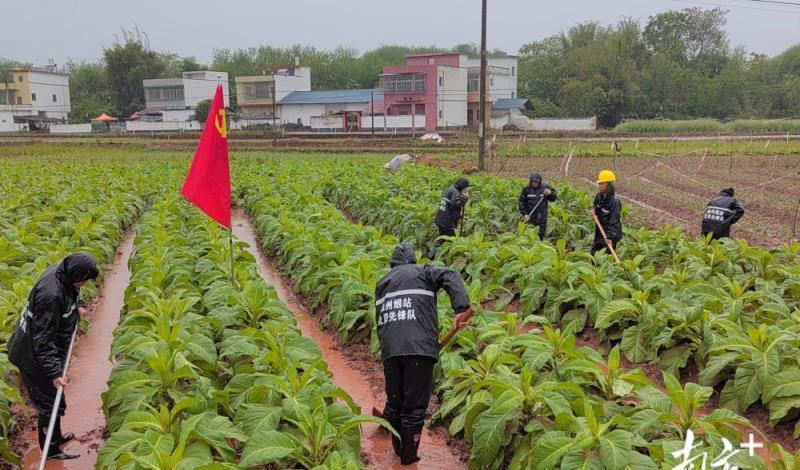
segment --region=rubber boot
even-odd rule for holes
[[[401,439],[393,434],[391,434],[392,444],[394,452],[398,457],[401,455],[401,451],[402,447]],[[395,420],[389,421],[390,425],[394,428],[396,432],[400,433],[400,425],[401,421],[399,419]]]
[[[402,441],[402,446],[400,454],[401,464],[404,465],[410,465],[421,460],[418,456],[418,450],[421,438],[423,424],[409,427],[402,427],[400,433]]]
[[[60,435],[60,417],[57,419],[50,445],[47,451],[47,459],[63,460],[76,459],[81,455],[69,454],[60,450],[61,441],[66,437]],[[49,418],[45,420],[46,416],[40,416],[39,422],[37,427],[38,439],[40,448],[44,453],[44,446],[48,430]]]
[[[59,416],[56,421],[52,440],[58,443],[59,446],[64,444],[74,439],[75,437],[74,433],[70,432],[66,433],[62,433],[61,424],[61,417]]]

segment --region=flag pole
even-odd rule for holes
[[[234,245],[232,233],[232,225],[229,229],[229,245],[230,249],[229,253],[230,261],[230,269],[231,283],[233,287],[236,287],[235,276],[234,250]]]

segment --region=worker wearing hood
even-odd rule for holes
[[[18,369],[31,400],[38,410],[38,430],[40,448],[44,445],[58,386],[65,387],[67,383],[63,373],[70,340],[79,320],[79,311],[83,307],[78,293],[83,284],[98,277],[99,271],[95,260],[86,253],[80,252],[68,256],[60,263],[45,270],[30,292],[27,305],[23,311],[18,324],[8,344],[9,359]],[[61,434],[60,420],[66,410],[66,398],[61,401],[50,447],[48,451],[48,458],[64,460],[79,457],[61,451],[59,446],[75,437],[72,433]]]
[[[439,357],[437,293],[441,288],[450,296],[452,310],[458,314],[468,310],[470,305],[463,279],[459,273],[451,269],[428,265],[417,265],[413,247],[408,244],[400,244],[396,248],[390,262],[391,270],[376,284],[376,321],[385,377],[387,402],[384,412],[385,419],[399,432],[401,439],[393,438],[394,451],[401,457],[401,464],[408,465],[419,460],[417,452],[433,382],[432,378],[433,368]]]

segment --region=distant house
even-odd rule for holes
[[[66,122],[71,108],[68,74],[57,71],[55,64],[50,64],[45,69],[23,68],[11,69],[6,79],[7,83],[0,81],[0,132],[43,129],[54,123]]]
[[[161,115],[161,120],[166,122],[173,121],[187,121],[193,119],[194,113],[199,102],[212,99],[218,84],[222,84],[225,107],[229,107],[228,76],[226,72],[206,71],[192,71],[183,73],[181,78],[151,79],[143,80],[146,104],[146,109],[139,112],[140,115]]]
[[[406,55],[406,65],[384,67],[380,80],[384,96],[384,115],[388,118],[395,116],[408,116],[397,120],[402,122],[404,127],[422,128],[431,131],[441,128],[467,126],[467,56],[454,53]]]
[[[517,79],[518,58],[513,56],[497,58],[487,58],[487,84],[486,110],[487,116],[493,116],[493,103],[501,99],[517,99]],[[467,60],[468,74],[468,124],[475,127],[479,121],[480,91],[480,58],[471,58]]]
[[[376,114],[378,113],[378,103],[383,101],[382,90],[360,89],[353,90],[301,91],[295,91],[282,98],[279,102],[279,111],[282,122],[286,124],[295,124],[320,130],[357,130],[361,128],[361,116],[370,113],[372,101],[375,100]]]
[[[275,67],[264,71],[263,75],[249,76],[239,76],[235,78],[237,104],[244,119],[253,120],[261,119],[265,120],[280,119],[280,108],[274,105],[293,92],[298,91],[310,91],[310,84],[311,72],[309,68],[296,65],[287,65],[289,66]]]
[[[381,87],[384,93],[385,121],[393,121],[387,127],[423,128],[430,131],[443,128],[477,125],[479,119],[480,97],[480,59],[471,59],[456,53],[432,53],[406,56],[406,65],[385,67],[381,76]],[[498,99],[517,99],[517,74],[518,60],[515,56],[487,59],[487,84],[486,108],[487,122],[492,113],[492,103]]]

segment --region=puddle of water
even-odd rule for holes
[[[255,231],[243,208],[235,208],[232,213],[232,221],[233,233],[237,239],[248,244],[248,250],[258,261],[260,272],[264,280],[275,288],[278,296],[295,315],[297,323],[303,335],[312,339],[318,344],[327,363],[334,383],[349,393],[364,413],[370,413],[373,407],[383,410],[383,404],[373,395],[369,383],[362,375],[347,364],[341,352],[336,349],[331,333],[323,331],[318,324],[284,282],[277,268],[260,254]],[[419,453],[422,460],[415,465],[407,466],[400,466],[398,457],[394,454],[389,434],[374,425],[364,425],[362,429],[362,450],[368,457],[367,462],[370,468],[379,469],[444,469],[453,470],[467,468],[451,452],[447,444],[438,436],[423,432]]]
[[[68,409],[62,420],[62,431],[75,433],[76,439],[61,448],[68,453],[82,455],[77,459],[66,461],[48,461],[45,470],[90,470],[94,468],[98,451],[104,443],[105,418],[103,414],[101,394],[106,390],[106,384],[113,365],[108,359],[114,330],[118,323],[120,312],[124,304],[124,293],[130,281],[130,274],[127,264],[132,252],[135,232],[131,228],[120,244],[111,269],[105,272],[105,276],[97,298],[90,306],[86,316],[89,321],[88,334],[79,338],[75,345],[68,374],[71,382],[66,391]],[[23,466],[24,470],[37,470],[41,454],[35,429],[25,435],[25,439],[30,445],[30,449],[24,457]]]

